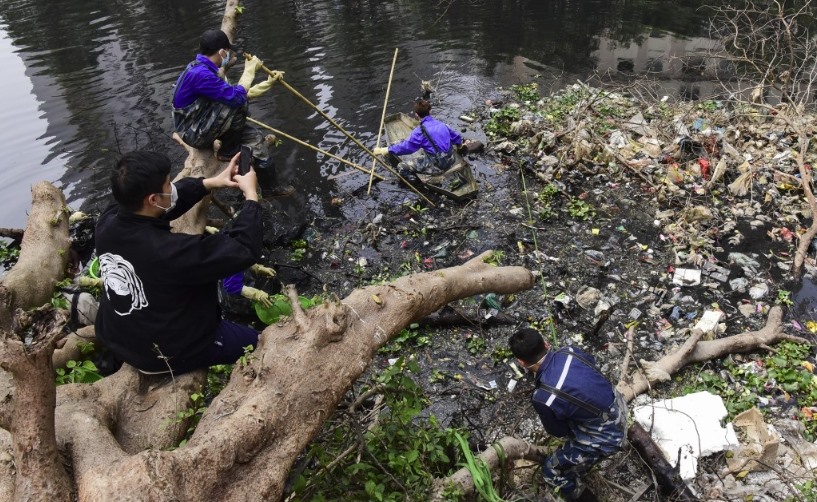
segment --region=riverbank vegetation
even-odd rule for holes
[[[260,500],[537,500],[550,496],[538,482],[537,462],[556,441],[544,435],[527,401],[534,385],[512,363],[506,337],[522,324],[535,327],[555,345],[580,344],[595,355],[602,370],[634,404],[650,406],[656,400],[707,390],[724,398],[728,422],[754,407],[782,436],[772,456],[736,468],[729,462],[740,450],[708,455],[690,486],[706,500],[813,500],[817,388],[813,299],[792,294],[816,274],[813,167],[817,153],[810,140],[817,124],[811,99],[816,72],[812,39],[803,35],[809,11],[780,9],[772,8],[723,11],[715,23],[723,44],[708,56],[725,62],[722,94],[688,102],[662,96],[644,82],[609,87],[581,82],[545,96],[536,82],[518,82],[467,113],[466,134],[485,134],[487,154],[469,158],[480,174],[480,196],[463,206],[440,199],[434,208],[415,198],[396,206],[383,205],[363,221],[317,221],[295,243],[270,251],[270,262],[295,263],[309,274],[279,271],[282,281],[299,284],[284,291],[291,304],[286,321],[268,320],[261,345],[234,365],[171,379],[148,377],[128,368],[93,383],[82,378],[93,373],[81,351],[93,328],[65,335],[66,311],[50,302],[69,261],[69,226],[61,194],[47,183],[35,185],[29,223],[18,246],[3,247],[3,261],[14,267],[2,278],[0,362],[6,397],[0,404],[2,491],[9,499],[109,500],[122,498]],[[590,478],[595,492],[606,500],[663,499],[649,465],[630,449],[604,462]],[[186,173],[219,168],[217,161],[191,149]],[[178,231],[200,232],[206,222],[206,208],[175,224]]]

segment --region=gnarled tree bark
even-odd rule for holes
[[[55,390],[51,362],[54,343],[45,344],[38,357],[41,378],[15,379],[14,394],[0,405],[0,425],[8,429],[12,423],[11,444],[24,444],[31,436],[17,436],[17,430],[39,430],[38,437],[48,438],[47,424],[54,428],[55,446],[37,460],[38,467],[8,473],[19,487],[36,487],[36,493],[23,495],[0,494],[0,500],[60,499],[75,490],[79,500],[276,500],[281,496],[291,464],[316,433],[350,387],[365,370],[377,350],[404,327],[456,299],[489,292],[510,293],[533,286],[533,275],[522,267],[495,267],[485,262],[490,251],[458,267],[404,277],[392,283],[358,290],[342,300],[333,300],[304,313],[296,300],[291,321],[267,328],[247,365],[237,365],[226,388],[214,399],[187,445],[171,451],[184,433],[184,425],[172,422],[176,412],[186,408],[202,372],[152,384],[127,365],[114,375],[93,384],[69,384]],[[16,340],[7,334],[2,341],[5,368],[16,367],[26,355],[12,352]],[[56,447],[71,459],[73,489],[55,481],[68,479]],[[55,282],[50,276],[39,285],[25,284],[28,289],[51,291]],[[45,396],[36,414],[25,413],[35,405],[26,396]],[[30,214],[51,220],[51,212],[35,207]],[[44,260],[37,266],[47,270],[60,270]],[[48,206],[51,200],[39,198],[35,206]],[[40,228],[44,222],[31,220],[28,228]],[[23,255],[18,263],[28,268],[30,261]],[[22,298],[18,291],[10,290],[12,298]],[[20,454],[16,445],[13,454],[16,463]],[[59,254],[50,253],[48,258],[59,261]],[[56,393],[56,408],[48,396]]]

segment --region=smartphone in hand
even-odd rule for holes
[[[252,158],[252,149],[246,145],[242,145],[240,152],[239,164],[238,175],[245,175],[249,172],[251,168]]]

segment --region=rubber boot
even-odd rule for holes
[[[290,195],[295,192],[295,188],[290,185],[279,184],[273,160],[271,157],[264,161],[256,162],[258,182],[261,187],[261,192],[264,197],[281,197]]]

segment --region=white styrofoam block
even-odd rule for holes
[[[728,414],[721,397],[704,391],[673,399],[656,401],[633,409],[634,419],[651,433],[653,439],[660,448],[668,462],[674,467],[677,463],[680,449],[680,475],[685,481],[694,478],[697,472],[698,459],[737,445],[738,441],[731,423],[723,428],[720,423]]]
[[[672,282],[676,285],[683,286],[693,286],[701,284],[701,270],[697,269],[687,269],[679,268],[675,270]]]
[[[723,314],[721,311],[712,310],[708,310],[704,312],[702,317],[696,324],[693,329],[698,329],[705,333],[713,332],[717,329],[718,325]]]

